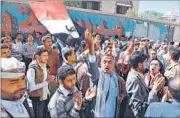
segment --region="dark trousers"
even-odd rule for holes
[[[39,97],[30,97],[31,101],[32,99],[32,104],[35,116],[35,118],[50,118],[50,115],[48,109],[49,97],[47,100],[41,101],[40,101]]]
[[[120,109],[119,118],[124,118],[124,114],[128,103],[128,97],[126,96],[123,100],[120,106]]]

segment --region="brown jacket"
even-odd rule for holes
[[[43,76],[43,71],[40,66],[37,62],[36,60],[35,60],[31,62],[29,66],[29,68],[33,68],[35,71],[35,84],[38,84],[43,82],[43,78],[44,74]],[[43,88],[37,90],[30,92],[29,91],[29,96],[32,97],[40,97],[40,101],[43,101]]]
[[[56,76],[57,72],[57,71],[60,66],[59,54],[55,51],[54,50],[50,50],[48,58],[48,62],[47,63],[50,67],[49,71],[50,69],[50,75],[52,75]],[[56,82],[54,79],[54,81],[49,83],[49,89],[52,96],[56,90]]]

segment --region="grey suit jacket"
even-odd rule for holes
[[[153,91],[149,92],[148,88],[145,83],[144,81],[133,68],[129,73],[127,79],[126,84],[126,88],[129,100],[126,110],[125,117],[143,117],[148,106],[148,104],[154,101],[158,101],[158,99],[157,95]]]

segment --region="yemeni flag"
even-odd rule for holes
[[[51,34],[57,34],[62,33],[69,34],[74,38],[78,38],[79,36],[79,35],[73,23],[68,14],[66,7],[62,1],[46,1],[42,2],[29,2],[29,4],[32,10],[37,18],[47,29]]]

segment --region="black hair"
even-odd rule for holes
[[[73,51],[75,51],[71,48],[66,47],[66,49],[65,47],[62,51],[63,55],[66,60],[68,59],[68,56],[71,56]]]
[[[138,51],[135,51],[135,53],[134,51],[130,57],[130,63],[133,68],[137,69],[139,63],[143,63],[147,58],[147,55],[142,52]]]
[[[35,32],[38,33],[40,35],[42,35],[42,33],[38,31],[39,32]]]
[[[7,38],[8,37],[6,37],[2,37],[1,39],[1,43],[2,45]]]
[[[1,46],[0,44],[1,50],[4,49],[8,49],[10,48],[6,45],[2,44]]]
[[[51,47],[54,49],[58,48],[57,47],[55,44]]]
[[[170,42],[170,45],[174,45],[174,42]]]
[[[132,40],[132,36],[130,36],[129,38],[128,36],[128,41]]]
[[[66,40],[66,44],[71,47],[75,47],[76,41],[75,43],[76,39],[75,39],[70,35],[68,35]]]
[[[17,38],[18,35],[23,35],[19,32],[15,34],[15,38]]]
[[[86,42],[84,41],[82,41],[80,45],[80,47],[85,48],[86,46]]]
[[[140,45],[140,42],[138,42],[134,43],[135,47],[137,45]]]
[[[39,47],[38,46],[35,52],[35,55],[39,55],[39,56],[44,52],[48,52],[48,50],[47,50],[42,46]]]
[[[169,52],[169,55],[176,61],[178,61],[180,57],[180,50],[176,48],[173,47]]]
[[[169,79],[168,84],[168,89],[173,97],[177,102],[180,102],[180,75],[176,75],[175,77]]]
[[[150,63],[154,60],[158,61],[160,69],[159,72],[162,74],[164,74],[164,70],[165,72],[164,67],[162,63],[159,59],[152,59],[150,62]]]
[[[115,39],[118,39],[118,37],[119,36],[115,35]]]
[[[71,65],[65,65],[61,66],[58,70],[57,75],[57,80],[64,80],[67,76],[75,74],[75,71]]]

